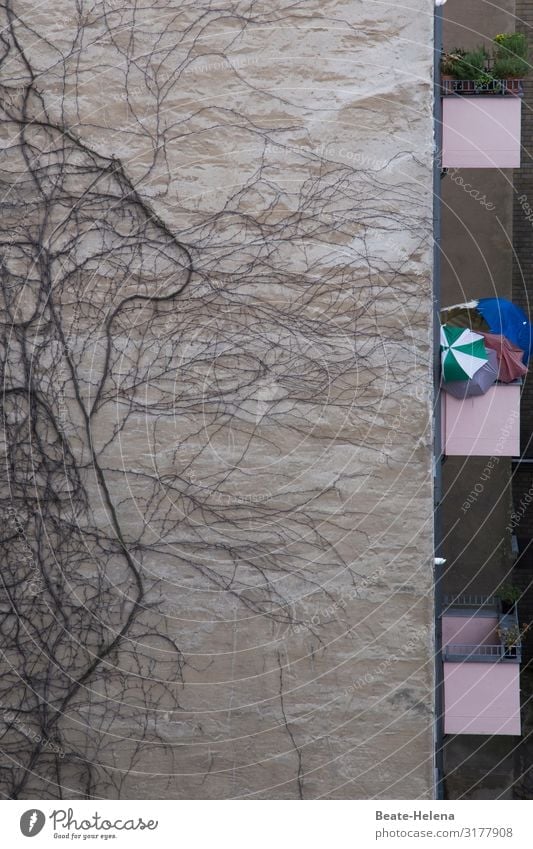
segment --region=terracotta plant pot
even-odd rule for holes
[[[441,74],[441,87],[444,94],[450,94],[454,93],[452,82],[457,78],[450,74]]]

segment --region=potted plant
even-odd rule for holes
[[[494,37],[494,48],[493,55],[494,61],[501,60],[513,60],[522,75],[529,73],[530,67],[528,60],[528,43],[525,35],[521,33],[503,33]]]
[[[462,82],[461,89],[463,93],[477,93],[480,91],[491,91],[494,78],[489,69],[490,55],[484,46],[480,46],[473,50],[464,52],[455,64],[455,73]]]
[[[455,48],[451,52],[443,53],[441,59],[441,80],[451,80],[458,79],[457,68],[458,64],[465,55],[465,51],[459,48]]]
[[[526,36],[521,33],[504,33],[496,36],[494,40],[494,48],[492,68],[492,72],[495,78],[509,82],[505,89],[510,93],[515,94],[520,93],[521,89],[518,81],[523,79],[530,72],[530,65],[528,59],[528,46]]]
[[[468,51],[456,49],[442,56],[441,69],[443,77],[441,92],[443,96],[442,111],[442,164],[444,168],[466,167],[487,168],[518,168],[521,160],[521,111],[522,78],[529,69],[526,40],[521,33],[499,34],[487,47],[481,45]],[[471,96],[479,97],[474,108],[467,102]]]
[[[516,604],[522,594],[521,589],[515,585],[509,584],[503,584],[498,591],[498,595],[501,601],[502,613],[511,613],[515,612]]]
[[[441,61],[441,75],[445,91],[467,94],[485,93],[489,94],[508,93],[516,94],[521,93],[520,80],[530,72],[527,38],[521,33],[501,33],[494,38],[492,54],[482,45],[470,51],[458,48],[443,54]],[[455,80],[461,81],[459,85],[451,83]],[[501,81],[505,81],[507,85],[502,86]]]
[[[520,628],[516,624],[504,627],[500,627],[496,630],[504,649],[503,657],[517,658],[517,649],[520,642],[521,634]]]
[[[458,71],[459,64],[465,55],[465,50],[458,48],[454,48],[453,50],[442,54],[440,67],[441,75],[441,82],[444,94],[448,94],[455,93],[458,86],[455,81],[459,80]]]

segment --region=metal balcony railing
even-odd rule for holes
[[[523,96],[523,79],[494,79],[487,82],[480,82],[473,80],[443,79],[441,83],[442,94],[446,96],[449,95],[464,95],[468,96],[483,95],[502,95]]]
[[[443,616],[485,616],[497,619],[497,625],[494,630],[494,643],[473,645],[467,644],[449,644],[443,647],[443,657],[446,662],[509,662],[520,663],[522,658],[521,636],[516,603],[508,612],[502,612],[502,602],[498,596],[487,596],[472,594],[463,594],[458,596],[445,596],[444,603]],[[509,642],[515,643],[511,645],[505,644],[506,634]]]
[[[493,595],[488,596],[477,594],[463,594],[458,596],[444,595],[444,606],[443,613],[448,614],[453,612],[453,610],[460,611],[464,611],[468,609],[477,610],[485,610],[489,611],[493,614],[498,614],[501,609],[501,602],[499,597]]]
[[[499,662],[497,661],[521,663],[521,644],[511,647],[506,647],[502,644],[471,645],[457,644],[449,644],[443,648],[444,661],[451,662]]]

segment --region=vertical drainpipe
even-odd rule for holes
[[[433,265],[433,361],[434,390],[433,394],[434,414],[434,524],[435,556],[441,558],[440,544],[442,538],[440,516],[441,484],[441,457],[442,453],[440,393],[440,307],[441,259],[440,254],[441,230],[442,111],[440,84],[440,59],[442,47],[442,28],[443,6],[435,6],[434,13],[434,150],[433,173],[433,232],[434,242]],[[435,651],[435,798],[443,799],[443,738],[444,718],[442,644],[442,625],[441,621],[442,599],[441,581],[443,568],[435,563],[434,568],[434,606]]]

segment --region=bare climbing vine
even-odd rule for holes
[[[345,503],[344,487],[364,482],[366,472],[350,469],[349,454],[360,447],[382,462],[384,438],[374,431],[387,400],[403,394],[411,381],[400,364],[414,343],[397,317],[405,303],[416,316],[419,293],[410,262],[427,243],[427,228],[407,181],[389,185],[384,166],[342,162],[333,151],[315,151],[296,120],[272,121],[244,114],[231,106],[191,101],[191,75],[213,85],[213,63],[220,63],[259,105],[274,100],[281,110],[295,112],[291,97],[262,90],[231,50],[245,33],[292,15],[305,20],[304,2],[266,12],[251,2],[235,13],[205,4],[84,2],[64,6],[62,43],[53,41],[28,6],[10,0],[1,5],[0,152],[3,437],[0,632],[3,659],[0,680],[0,792],[10,798],[116,797],[145,791],[150,776],[157,776],[159,793],[188,794],[181,772],[205,777],[230,768],[218,760],[203,723],[221,707],[191,702],[189,681],[208,681],[213,660],[195,640],[199,622],[243,618],[254,632],[288,634],[297,623],[313,652],[323,648],[322,627],[309,614],[307,598],[335,599],[339,573],[350,588],[365,571],[356,564],[370,543],[362,510]],[[288,759],[287,794],[305,798],[307,734],[291,716],[284,655],[275,647],[268,661],[273,686],[262,697],[270,706],[268,732],[283,734],[276,746]],[[197,171],[198,145],[234,140],[252,152],[217,197],[218,167],[211,162],[212,191],[195,192],[183,176]],[[422,233],[412,256],[394,265],[375,247],[374,232],[386,249],[408,223]],[[206,744],[193,769],[183,766],[182,745]],[[346,453],[346,462],[330,464],[331,432]],[[352,559],[337,542],[349,532],[360,542]],[[292,182],[280,177],[279,162],[292,169]],[[176,145],[184,168],[172,172]],[[333,243],[346,259],[330,263]],[[149,29],[154,12],[161,12],[161,26]],[[288,141],[297,130],[302,134],[298,148]]]

